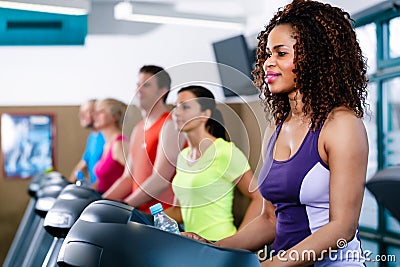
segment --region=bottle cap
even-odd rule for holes
[[[78,181],[82,181],[84,179],[84,175],[82,171],[77,171],[76,173],[77,179]]]
[[[163,207],[162,207],[161,203],[158,203],[150,207],[150,211],[152,215],[154,215],[162,211],[163,211]]]

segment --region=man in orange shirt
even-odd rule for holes
[[[163,202],[164,209],[170,207],[173,202],[173,194],[171,186],[171,181],[175,174],[176,162],[177,157],[181,149],[184,145],[184,139],[180,136],[173,123],[166,104],[166,100],[170,89],[171,81],[169,74],[162,68],[154,65],[146,65],[141,68],[139,72],[136,95],[143,119],[136,125],[132,132],[130,140],[129,158],[123,174],[113,185],[112,187],[103,194],[103,198],[115,200],[123,201],[140,210],[149,213],[149,207],[158,202]]]

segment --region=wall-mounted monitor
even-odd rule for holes
[[[253,95],[258,94],[257,88],[253,85],[251,72],[252,70],[252,60],[249,55],[251,52],[249,49],[244,36],[242,34],[231,38],[212,43],[217,63],[219,63],[218,68],[225,97],[231,97],[243,95]]]

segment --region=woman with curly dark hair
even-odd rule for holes
[[[279,10],[258,37],[259,41],[256,66],[253,72],[255,83],[264,96],[265,109],[271,114],[276,128],[269,142],[264,164],[259,177],[259,189],[264,198],[264,206],[260,215],[243,229],[233,236],[220,240],[216,244],[222,246],[255,250],[267,244],[272,244],[272,258],[262,263],[262,266],[303,266],[307,265],[324,266],[363,266],[362,250],[358,234],[358,223],[363,196],[368,154],[368,140],[362,120],[365,106],[367,80],[366,75],[366,64],[356,37],[349,14],[338,8],[315,1],[296,0]],[[196,235],[186,234],[194,238],[202,239]]]

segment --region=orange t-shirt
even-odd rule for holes
[[[140,121],[134,129],[132,133],[130,145],[130,149],[133,183],[132,193],[133,192],[138,189],[147,179],[152,173],[154,164],[156,157],[160,133],[165,122],[170,119],[169,112],[165,112],[151,127],[145,130],[145,121]],[[152,200],[136,208],[144,212],[150,213],[149,207],[161,201],[164,209],[169,208],[173,202],[174,195],[171,184],[166,190],[157,196],[154,196]]]

